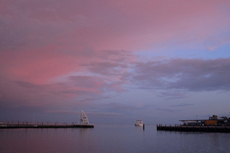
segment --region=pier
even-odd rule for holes
[[[225,116],[219,117],[216,115],[212,115],[214,116],[209,117],[209,119],[205,119],[187,120],[178,120],[184,123],[182,124],[173,126],[169,125],[170,126],[166,125],[165,126],[161,124],[157,125],[157,130],[172,131],[184,131],[201,132],[215,132],[230,133],[230,118],[229,118]]]
[[[89,124],[89,121],[84,111],[81,111],[80,116],[79,124],[77,124],[73,122],[72,124],[62,123],[54,122],[56,123],[42,122],[18,122],[20,121],[16,122],[0,122],[0,129],[17,128],[94,128],[94,124]]]
[[[177,125],[173,126],[169,125],[157,125],[157,130],[170,131],[180,131],[184,132],[182,131],[189,132],[187,131],[196,132],[217,132],[226,133],[230,133],[230,126],[189,126]]]
[[[79,124],[71,123],[73,124],[61,123],[55,123],[41,122],[37,123],[21,122],[1,122],[0,125],[0,129],[18,128],[94,128],[94,124]]]

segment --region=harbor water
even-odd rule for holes
[[[145,125],[145,128],[141,127],[136,127],[133,125],[95,125],[95,128],[63,128],[57,129],[53,128],[31,129],[0,129],[0,153],[33,153],[73,153],[128,153],[126,152],[135,153],[172,153],[179,152],[184,153],[188,152],[205,153],[227,153],[230,149],[230,133],[215,133],[195,132],[161,131],[157,131],[155,125]]]

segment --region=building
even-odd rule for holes
[[[230,126],[230,118],[225,117],[227,116],[218,117],[217,115],[213,115],[212,117],[209,117],[209,119],[189,120],[178,120],[184,123],[182,124],[185,126]]]

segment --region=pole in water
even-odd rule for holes
[[[143,124],[143,131],[145,128],[145,124]]]

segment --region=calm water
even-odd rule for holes
[[[50,152],[58,153],[117,153],[122,152],[139,153],[146,153],[150,152],[159,153],[183,152],[214,153],[226,153],[230,151],[230,134],[226,133],[204,133],[182,132],[157,131],[155,126],[146,125],[145,130],[140,127],[136,127],[133,125],[95,125],[95,128],[89,129],[82,129],[78,128],[72,129],[0,129],[0,153],[52,153]]]

